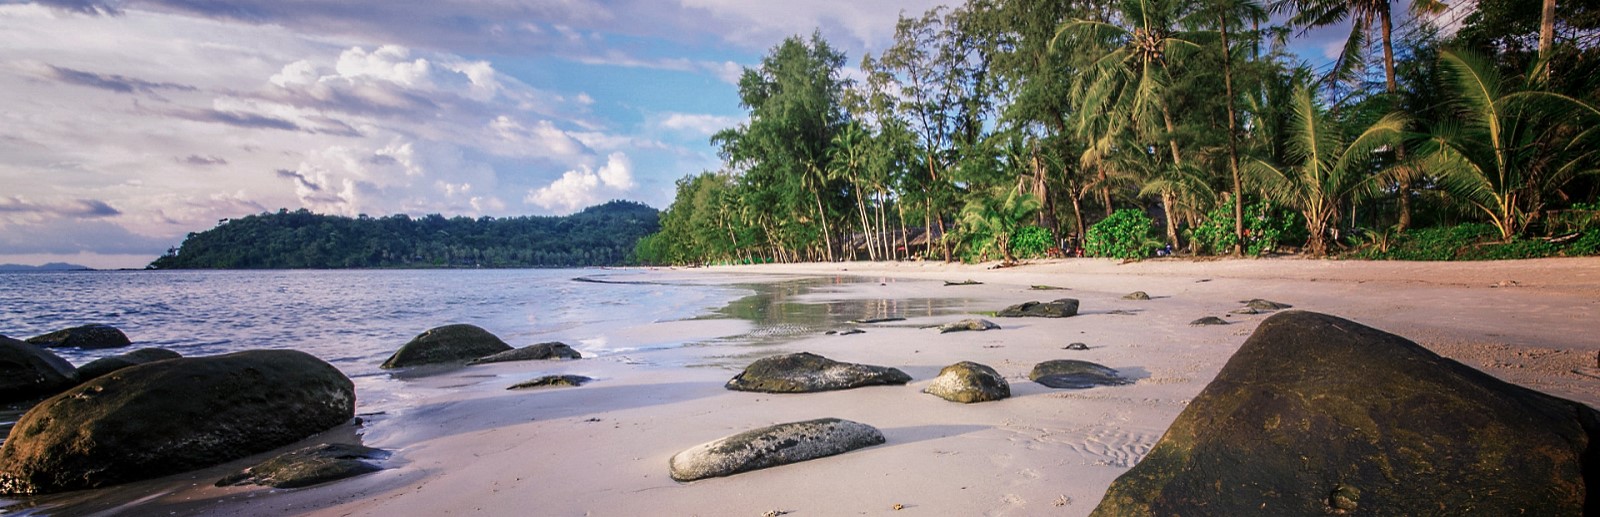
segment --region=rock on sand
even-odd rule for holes
[[[759,359],[725,384],[728,390],[779,393],[803,393],[846,389],[876,385],[903,385],[911,380],[910,376],[895,368],[839,362],[814,354],[803,352]]]
[[[881,432],[872,426],[852,421],[832,418],[781,424],[740,433],[690,448],[675,455],[669,461],[670,474],[673,480],[688,481],[728,475],[825,457],[884,443],[885,439]]]
[[[567,344],[559,342],[546,342],[497,353],[471,360],[468,364],[477,364],[514,361],[580,359],[582,355]]]
[[[1031,301],[1008,307],[995,315],[1001,317],[1028,317],[1059,318],[1070,317],[1078,314],[1079,300],[1071,298],[1064,298],[1048,302]]]
[[[420,334],[404,345],[380,367],[387,369],[437,363],[457,362],[475,359],[511,350],[512,347],[493,334],[477,326],[466,324],[454,324],[434,328]]]
[[[981,364],[968,361],[964,361],[943,368],[938,375],[923,391],[953,402],[969,403],[1000,400],[1011,396],[1009,383],[991,367]]]

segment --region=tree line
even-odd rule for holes
[[[151,263],[149,269],[296,269],[305,268],[564,267],[625,265],[638,239],[659,229],[659,211],[645,205],[627,201],[613,201],[564,217],[527,216],[504,218],[445,217],[433,213],[416,219],[404,214],[374,218],[363,215],[356,218],[316,214],[304,209],[293,211],[287,209],[220,221],[217,228],[189,234],[182,244]]]
[[[893,45],[860,59],[861,81],[843,75],[847,57],[818,35],[786,38],[742,75],[737,90],[748,121],[713,136],[723,168],[681,179],[658,232],[639,241],[636,258],[657,264],[864,259],[1006,260],[1049,253],[1137,257],[1157,252],[1237,255],[1296,249],[1315,256],[1352,251],[1381,256],[1392,244],[1445,229],[1496,245],[1537,242],[1517,253],[1594,253],[1600,245],[1596,171],[1600,166],[1600,11],[1590,2],[1479,0],[1453,34],[1441,35],[1436,16],[1461,16],[1438,1],[1342,0],[972,0],[898,19]],[[1307,30],[1345,23],[1352,25],[1337,61],[1314,69],[1287,50],[1288,39]]]

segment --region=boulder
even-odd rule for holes
[[[673,456],[669,461],[671,479],[684,482],[713,477],[724,476],[829,456],[884,443],[885,439],[881,432],[872,426],[852,421],[833,418],[827,418],[800,422],[786,423],[748,431],[723,438],[685,450]]]
[[[431,329],[420,334],[404,345],[382,364],[381,368],[388,369],[428,364],[467,361],[511,350],[512,347],[493,334],[477,326],[466,324],[453,324]]]
[[[1030,379],[1048,387],[1062,389],[1081,389],[1099,386],[1110,386],[1130,384],[1131,381],[1121,377],[1117,370],[1095,363],[1077,360],[1050,360],[1036,365],[1030,373]]]
[[[938,375],[923,391],[953,402],[970,403],[999,400],[1010,397],[1009,383],[991,367],[973,362],[964,361],[943,368]]]
[[[1227,321],[1217,317],[1212,316],[1208,316],[1190,322],[1190,326],[1229,325]]]
[[[1011,306],[997,313],[997,317],[1028,317],[1061,318],[1075,316],[1078,312],[1079,300],[1070,298],[1065,298],[1047,302],[1041,302],[1033,301]]]
[[[1087,344],[1080,342],[1074,342],[1062,348],[1065,350],[1081,351],[1090,350]]]
[[[880,385],[902,385],[912,380],[910,376],[895,368],[839,362],[814,354],[802,352],[761,359],[756,361],[726,383],[725,387],[730,390],[776,393],[804,393],[848,389],[865,386]]]
[[[1292,310],[1267,317],[1215,377],[1182,412],[1147,456],[1112,484],[1094,515],[1314,515],[1337,514],[1410,515],[1594,515],[1600,506],[1600,411],[1507,383],[1432,352],[1406,339],[1333,316]]]
[[[1292,305],[1280,303],[1262,299],[1250,299],[1239,303],[1244,303],[1246,308],[1253,309],[1260,311],[1274,311],[1292,308]]]
[[[548,375],[513,385],[506,389],[513,390],[546,387],[577,387],[594,380],[588,377],[576,375]]]
[[[214,486],[222,487],[252,484],[277,488],[299,488],[338,480],[378,471],[383,468],[367,460],[384,460],[390,455],[387,451],[358,445],[334,443],[317,445],[282,454],[217,481]]]
[[[255,350],[216,356],[164,360],[126,368],[77,386],[44,401],[23,415],[0,450],[0,494],[39,494],[101,487],[201,468],[280,447],[345,422],[353,417],[355,398],[353,383],[333,366],[303,352],[287,350]]]
[[[580,353],[566,344],[559,342],[546,342],[506,351],[470,360],[467,364],[477,364],[516,361],[539,360],[581,359]]]
[[[941,333],[945,333],[963,331],[984,331],[996,329],[1000,329],[1000,326],[990,321],[979,319],[967,319],[959,321],[945,324],[937,327]]]
[[[57,331],[26,339],[28,343],[45,347],[68,347],[86,349],[94,349],[113,348],[129,346],[131,342],[123,332],[112,326],[101,324],[90,324]]]
[[[124,368],[160,360],[181,358],[182,356],[177,352],[159,348],[143,348],[131,352],[97,359],[78,368],[78,377],[80,382],[85,382]]]
[[[0,404],[15,402],[53,395],[76,384],[75,370],[70,363],[47,350],[31,344],[0,335]]]
[[[1143,291],[1136,291],[1126,295],[1121,298],[1127,300],[1133,300],[1142,301],[1151,299],[1147,293]]]

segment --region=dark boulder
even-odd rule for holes
[[[740,433],[687,449],[673,456],[669,461],[670,476],[676,481],[690,481],[712,477],[724,476],[829,456],[884,443],[885,439],[881,432],[872,426],[852,421],[833,418],[821,419],[775,425]]]
[[[963,331],[985,331],[989,330],[1000,329],[1000,326],[990,321],[979,319],[966,319],[955,322],[944,324],[937,327],[941,333],[945,333]]]
[[[159,348],[144,348],[122,354],[96,359],[78,368],[78,377],[81,382],[85,382],[124,368],[155,361],[182,358],[178,352]]]
[[[588,377],[576,375],[548,375],[513,385],[507,388],[509,390],[514,390],[547,387],[577,387],[594,380]]]
[[[213,465],[286,445],[350,420],[354,412],[355,395],[352,381],[331,365],[303,352],[284,350],[255,350],[216,356],[159,361],[126,368],[82,384],[46,400],[23,415],[0,450],[0,493],[37,494],[93,488],[166,475]]]
[[[1228,325],[1229,323],[1221,318],[1209,316],[1194,320],[1189,323],[1192,326]]]
[[[55,394],[76,384],[76,372],[71,364],[47,350],[31,344],[0,335],[0,404],[39,398]]]
[[[214,486],[222,487],[252,484],[277,488],[299,488],[343,479],[382,470],[381,466],[370,462],[388,458],[390,454],[384,450],[349,444],[321,444],[282,454],[217,481]]]
[[[512,347],[493,334],[477,326],[466,324],[452,324],[431,329],[420,334],[404,345],[386,361],[380,367],[387,369],[429,364],[467,361],[511,350]]]
[[[45,347],[68,347],[86,349],[94,349],[113,348],[129,346],[131,342],[123,332],[112,326],[101,324],[90,324],[57,331],[26,339],[28,343]]]
[[[1047,302],[1041,302],[1033,301],[1011,306],[997,313],[997,317],[1028,317],[1059,318],[1070,317],[1078,314],[1079,300],[1070,298],[1065,298]]]
[[[968,361],[964,361],[943,368],[938,375],[923,391],[953,402],[969,403],[999,400],[1010,397],[1011,393],[1008,382],[991,367]]]
[[[761,359],[756,361],[725,384],[728,390],[779,393],[803,393],[846,389],[876,385],[903,385],[911,380],[910,376],[895,368],[839,362],[817,355],[803,352]]]
[[[1254,309],[1258,311],[1274,311],[1292,308],[1292,305],[1280,303],[1263,299],[1252,299],[1239,302],[1245,304],[1245,308]]]
[[[1110,386],[1130,384],[1130,380],[1121,377],[1117,370],[1095,363],[1077,360],[1050,360],[1036,365],[1030,373],[1030,379],[1037,383],[1053,388],[1064,389],[1081,389],[1099,386]]]
[[[1600,413],[1584,405],[1512,385],[1434,353],[1403,338],[1333,316],[1293,310],[1266,318],[1207,387],[1187,406],[1146,457],[1112,484],[1094,515],[1597,515],[1600,505]]]
[[[546,342],[497,353],[471,360],[467,364],[477,364],[514,361],[571,359],[581,359],[581,354],[567,344],[559,342]]]

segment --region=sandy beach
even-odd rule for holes
[[[752,343],[712,338],[699,345],[615,354],[574,361],[500,363],[405,378],[405,394],[362,422],[306,441],[355,440],[396,453],[381,472],[321,486],[294,490],[210,487],[211,482],[249,461],[112,489],[105,496],[67,508],[76,513],[129,510],[153,513],[271,515],[703,515],[707,516],[968,515],[1087,515],[1111,482],[1139,461],[1266,315],[1229,315],[1243,300],[1262,298],[1351,319],[1396,334],[1509,382],[1600,407],[1600,258],[1462,263],[1345,262],[1288,259],[1119,262],[1087,259],[1038,262],[1010,268],[924,262],[775,265],[648,271],[640,280],[718,284],[817,279],[791,303],[817,304],[855,300],[861,317],[902,316],[907,321],[838,327],[865,330],[856,335],[794,334]],[[825,417],[850,419],[880,428],[888,443],[846,454],[726,477],[679,484],[668,477],[667,458],[700,443],[762,426]],[[722,385],[753,359],[801,350],[843,361],[897,367],[914,377],[909,385],[808,394],[779,395],[728,391]],[[920,392],[942,367],[965,359],[992,366],[1010,381],[1012,399],[959,405]],[[1050,389],[1026,379],[1032,365],[1050,359],[1080,359],[1108,365],[1135,381],[1132,385],[1074,390]],[[941,334],[928,327],[1024,301],[1079,298],[1081,314],[1065,319],[993,318],[1001,330]],[[722,318],[652,324],[627,331],[652,341],[697,340],[748,332],[750,324]],[[584,387],[507,392],[507,385],[541,375],[568,373],[596,378]],[[1192,319],[1223,316],[1228,326],[1190,326]],[[1150,301],[1123,300],[1132,291],[1146,291]],[[1085,343],[1089,350],[1064,350],[1070,343]],[[968,279],[982,284],[946,286]]]

